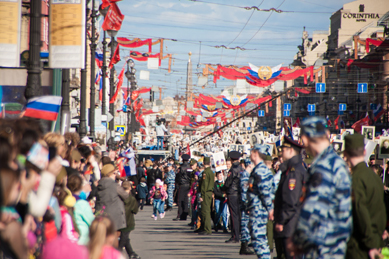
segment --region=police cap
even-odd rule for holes
[[[240,152],[236,151],[232,151],[229,153],[229,157],[233,160],[239,160],[239,159],[241,156]]]
[[[197,160],[193,159],[191,159],[190,164],[191,166],[195,164],[197,164]]]
[[[183,153],[182,158],[184,161],[189,161],[190,159],[190,155],[186,154],[184,154]]]
[[[284,141],[281,147],[285,147],[290,148],[294,147],[295,148],[300,148],[300,149],[304,147],[298,143],[298,142],[291,139],[290,137],[284,136]]]
[[[258,152],[263,154],[266,155],[270,155],[268,156],[272,155],[270,153],[270,146],[266,144],[255,144],[254,147],[254,149],[258,151]]]

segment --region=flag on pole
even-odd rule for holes
[[[334,123],[335,125],[335,129],[338,130],[339,128],[339,126],[338,125],[340,116],[339,116],[335,119]]]
[[[55,121],[56,121],[58,116],[61,105],[62,99],[62,97],[58,96],[40,96],[30,99],[27,104],[25,111],[24,116],[29,117],[46,120]]]
[[[326,118],[327,119],[327,123],[328,127],[332,127],[332,123],[329,118],[328,114]]]
[[[97,66],[101,69],[103,65],[103,53],[95,52],[95,59]]]
[[[378,104],[376,108],[376,109],[373,110],[374,116],[374,122],[375,122],[383,116],[386,111],[382,108],[381,104]]]
[[[351,127],[352,128],[357,132],[361,132],[362,126],[369,126],[370,119],[368,115],[368,113],[366,113],[366,116],[362,119],[354,123]]]
[[[293,127],[300,128],[300,121],[299,116],[296,120],[296,121],[293,125]]]

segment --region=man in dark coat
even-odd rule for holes
[[[386,213],[385,209],[383,185],[382,181],[366,164],[364,160],[365,153],[364,146],[364,137],[359,134],[345,136],[345,148],[344,155],[352,169],[352,203],[353,225],[353,231],[347,246],[346,258],[353,259],[362,259],[375,258],[380,255],[379,249],[384,246],[382,235],[385,229],[386,223]]]
[[[202,174],[201,186],[200,187],[201,193],[200,202],[202,202],[201,207],[201,216],[203,223],[201,225],[203,229],[198,233],[201,235],[211,235],[212,231],[211,222],[211,210],[212,196],[214,184],[214,180],[215,176],[210,167],[210,157],[205,157],[204,159],[204,163],[205,169]]]
[[[232,235],[230,239],[225,242],[228,243],[239,243],[240,228],[241,218],[240,220],[241,215],[240,208],[240,173],[245,170],[240,166],[239,159],[241,155],[238,151],[233,151],[229,153],[232,163],[231,169],[229,170],[226,181],[222,189],[226,192],[228,205],[230,212],[232,225],[231,232]]]
[[[117,172],[116,168],[111,164],[107,164],[102,168],[101,173],[102,178],[99,180],[97,188],[98,189],[97,193],[95,209],[98,211],[103,210],[104,213],[108,214],[113,221],[115,225],[117,230],[123,229],[127,227],[126,220],[125,210],[123,202],[129,197],[129,194],[120,186],[115,181],[116,177],[115,173]]]
[[[281,259],[282,254],[285,259],[302,258],[302,255],[297,255],[294,257],[290,255],[286,248],[288,238],[291,237],[294,232],[302,202],[300,200],[303,190],[304,185],[307,180],[308,176],[301,157],[300,153],[302,146],[285,135],[283,145],[281,146],[284,165],[280,181],[275,196],[274,204],[275,204],[274,212],[275,226],[275,235],[277,254]]]
[[[181,220],[185,220],[187,219],[188,211],[188,195],[190,188],[190,184],[191,174],[193,170],[192,169],[188,162],[190,158],[191,157],[187,154],[183,154],[185,155],[182,155],[183,163],[180,168],[180,171],[177,173],[176,178],[177,183],[179,187],[178,194],[178,211],[177,218],[173,219],[174,221]]]

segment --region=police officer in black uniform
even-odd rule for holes
[[[190,190],[190,183],[192,171],[193,171],[188,162],[190,160],[190,156],[187,154],[183,154],[182,157],[183,163],[180,168],[180,170],[177,174],[176,177],[176,181],[179,186],[178,193],[178,211],[177,218],[173,219],[175,221],[181,220],[185,220],[187,219],[188,211],[188,196],[187,196]]]
[[[228,173],[227,178],[223,187],[223,190],[226,192],[228,205],[230,211],[232,227],[232,232],[231,230],[232,235],[230,239],[225,242],[228,243],[239,243],[240,227],[241,218],[240,203],[240,172],[244,171],[239,162],[241,155],[238,151],[233,151],[228,154],[231,159],[232,165]]]
[[[277,255],[280,259],[283,254],[285,259],[300,258],[302,257],[297,255],[293,257],[286,249],[287,239],[292,236],[296,226],[302,203],[300,199],[302,194],[305,183],[308,179],[308,175],[303,163],[301,154],[300,153],[302,146],[297,142],[288,137],[285,136],[283,145],[281,146],[282,150],[282,157],[284,162],[282,168],[282,175],[275,196],[274,207],[275,230],[274,234],[276,243]]]

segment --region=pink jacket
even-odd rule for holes
[[[66,208],[63,206],[61,206],[60,209],[61,214],[62,218],[62,226],[61,233],[60,233],[62,237],[70,240],[71,242],[76,243],[78,242],[78,238],[79,236],[77,232],[76,232],[74,228],[73,223],[71,216],[68,212]]]
[[[163,186],[160,186],[161,194],[161,199],[165,199],[167,198],[167,194]],[[155,193],[156,189],[156,188],[157,187],[153,186],[149,193],[150,193],[150,198],[154,198]]]
[[[191,197],[191,204],[193,207],[194,202],[196,199],[197,192],[197,188],[195,188],[197,183],[195,181],[192,185],[191,189],[190,189],[189,193]]]

